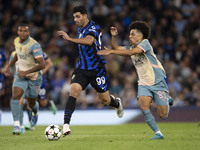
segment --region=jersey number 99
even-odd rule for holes
[[[96,81],[98,85],[105,84],[105,77],[98,77],[97,76]]]

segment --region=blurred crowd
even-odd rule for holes
[[[111,37],[109,28],[114,25],[118,30],[118,41],[119,45],[129,45],[129,32],[128,27],[131,22],[137,20],[142,20],[147,22],[152,27],[152,31],[150,41],[158,58],[163,65],[166,71],[168,84],[171,97],[175,99],[175,106],[180,106],[193,105],[200,106],[200,0],[108,0],[110,1],[102,0],[26,0],[22,1],[14,0],[0,0],[0,49],[6,53],[8,59],[10,54],[14,49],[13,41],[16,36],[17,28],[21,22],[25,22],[29,24],[31,31],[31,36],[37,40],[41,45],[42,49],[46,52],[53,62],[53,68],[47,73],[48,85],[48,98],[53,100],[59,108],[64,108],[69,94],[70,78],[78,58],[78,49],[77,45],[63,40],[57,35],[56,31],[63,30],[67,32],[70,37],[77,37],[77,28],[73,22],[72,8],[77,5],[85,5],[88,10],[89,19],[90,18],[100,25],[103,35],[103,46],[111,47]],[[121,97],[125,108],[131,108],[138,107],[137,94],[137,81],[138,79],[136,71],[129,57],[124,57],[111,55],[104,58],[108,61],[106,67],[111,83],[110,92],[116,96]],[[95,90],[89,85],[86,90],[81,93],[81,95],[77,100],[77,108],[84,109],[92,107],[103,108],[103,105],[100,104]],[[12,78],[10,77],[5,79],[6,85],[5,89],[0,95],[0,106],[4,108],[8,108],[11,95]]]

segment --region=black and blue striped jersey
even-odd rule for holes
[[[48,58],[47,54],[44,52],[43,51],[43,56],[44,60],[47,60]]]
[[[79,50],[79,60],[76,67],[80,69],[88,70],[92,70],[97,68],[99,67],[103,67],[106,62],[103,57],[97,54],[97,52],[101,49],[102,37],[102,33],[99,25],[95,24],[96,23],[92,21],[88,21],[90,22],[83,28],[78,27],[78,34],[79,38],[84,38],[88,35],[90,35],[94,37],[94,41],[92,45],[91,46],[87,45],[78,44]]]
[[[2,50],[0,48],[0,69],[2,69],[3,68],[5,63],[7,59],[6,57],[6,53]],[[0,80],[3,80],[4,78],[4,77],[3,73],[0,73]]]

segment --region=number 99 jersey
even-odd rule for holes
[[[88,21],[90,22],[83,28],[78,27],[78,34],[79,38],[84,38],[89,35],[94,37],[94,40],[91,46],[89,45],[78,44],[79,50],[79,60],[76,67],[80,69],[88,70],[92,70],[101,67],[103,67],[106,62],[102,56],[97,54],[97,52],[101,49],[102,39],[102,33],[99,25],[95,24],[96,23],[92,21]]]
[[[71,80],[71,84],[73,83],[77,83],[81,85],[82,86],[82,90],[84,90],[87,86],[90,83],[93,88],[95,88],[95,89],[98,93],[102,93],[106,92],[109,88],[110,84],[109,83],[109,78],[107,76],[106,69],[103,67],[99,68],[94,69],[96,70],[89,70],[75,69],[72,75]]]

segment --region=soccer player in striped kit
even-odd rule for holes
[[[78,32],[79,38],[72,38],[68,36],[68,34],[63,31],[57,31],[58,35],[62,37],[65,40],[73,42],[78,44],[79,50],[79,60],[71,78],[70,95],[67,102],[65,110],[64,118],[63,133],[65,135],[69,135],[71,131],[69,127],[71,116],[75,109],[76,101],[77,97],[79,96],[81,91],[85,89],[90,82],[92,87],[96,90],[99,98],[102,104],[111,106],[116,108],[118,117],[121,118],[123,115],[123,109],[120,97],[119,99],[109,94],[109,86],[108,79],[105,67],[106,62],[102,56],[96,54],[101,48],[102,37],[102,33],[99,25],[95,24],[95,22],[89,20],[87,14],[87,9],[83,6],[78,6],[73,8],[73,14],[74,20],[78,28]]]

